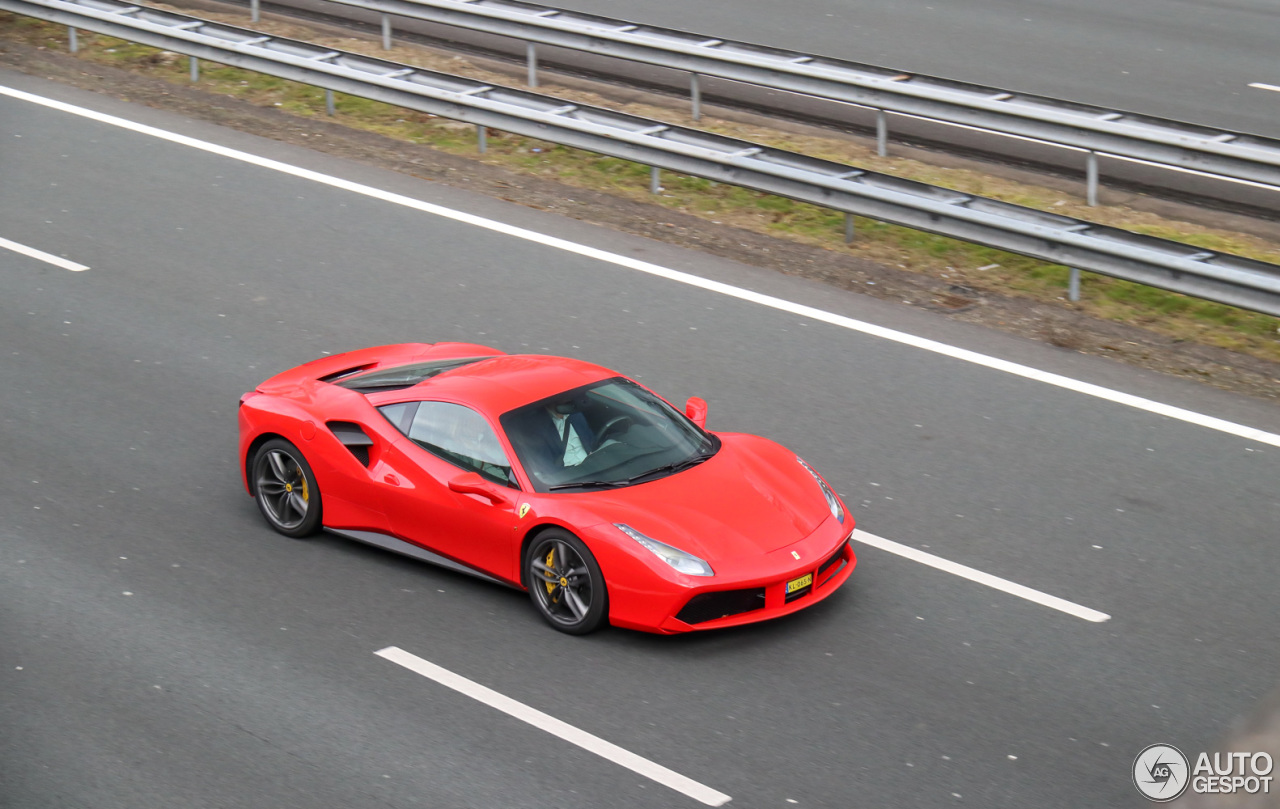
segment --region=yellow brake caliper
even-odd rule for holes
[[[554,547],[547,555],[545,561],[546,566],[550,571],[554,571]],[[556,581],[553,579],[545,582],[545,586],[547,590],[548,595],[552,595],[555,589]],[[544,578],[548,578],[549,574],[544,574]],[[552,600],[558,602],[558,596]]]
[[[301,481],[301,494],[304,502],[309,502],[309,492],[306,477],[301,467],[298,467],[297,471]]]

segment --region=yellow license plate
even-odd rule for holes
[[[808,574],[799,578],[787,582],[786,589],[786,594],[791,594],[811,585],[813,581],[813,574]]]

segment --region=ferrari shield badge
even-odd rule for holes
[[[518,518],[524,518],[530,510],[531,507],[529,503],[524,503],[519,506],[518,512]]]

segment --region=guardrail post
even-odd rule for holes
[[[78,53],[78,44],[77,29],[74,27],[69,27],[69,51],[72,53]]]
[[[657,195],[662,189],[660,182],[660,169],[657,167],[651,167],[650,176],[650,193]]]
[[[527,83],[529,87],[538,87],[537,68],[538,70],[536,46],[534,42],[526,42],[527,72]]]
[[[251,21],[256,23],[260,21],[260,0],[251,0],[250,4],[251,14]]]
[[[1093,151],[1087,152],[1086,171],[1087,193],[1087,204],[1090,206],[1097,206],[1098,174],[1097,154]]]
[[[189,57],[190,73],[190,81],[193,83],[198,82],[199,78],[199,59],[193,56]]]
[[[854,215],[850,213],[845,213],[845,244],[852,244],[855,237],[855,224]]]
[[[383,46],[384,50],[392,50],[392,28],[390,16],[385,13],[381,15],[381,22]]]
[[[1076,268],[1070,268],[1068,295],[1070,301],[1077,302],[1080,300],[1080,271]]]
[[[690,73],[691,116],[694,121],[700,121],[701,117],[701,104],[700,77],[698,73]]]
[[[332,90],[325,89],[326,111],[329,116],[333,116],[336,115],[334,94]]]
[[[478,152],[482,154],[486,153],[487,149],[487,127],[483,125],[477,125],[477,140]]]
[[[887,156],[887,141],[888,133],[886,112],[882,109],[877,109],[876,127],[877,149],[877,154],[881,157]]]

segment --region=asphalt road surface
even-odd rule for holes
[[[639,3],[616,0],[558,0],[548,5],[917,72],[1280,138],[1280,93],[1248,86],[1257,83],[1280,86],[1280,7],[1267,0],[968,0],[959,3],[942,0],[810,0],[782,3],[765,0],[649,0]]]
[[[1256,440],[1104,399],[634,269],[521,234],[439,215],[398,199],[179,143],[0,93],[0,290],[0,805],[18,807],[675,807],[701,803],[374,654],[392,645],[752,807],[1060,807],[1143,806],[1128,773],[1137,751],[1156,741],[1207,750],[1234,716],[1271,688],[1278,667],[1280,451],[1280,413],[1260,403],[804,282],[5,72],[0,83],[394,193],[1268,431]],[[1110,615],[1095,623],[862,544],[859,567],[844,590],[808,612],[757,627],[670,639],[617,630],[572,639],[544,626],[523,595],[330,536],[294,542],[271,532],[241,488],[235,454],[237,397],[269,375],[328,351],[412,340],[464,340],[593,360],[635,375],[672,400],[705,396],[713,430],[758,432],[786,443],[828,476],[868,532]]]

